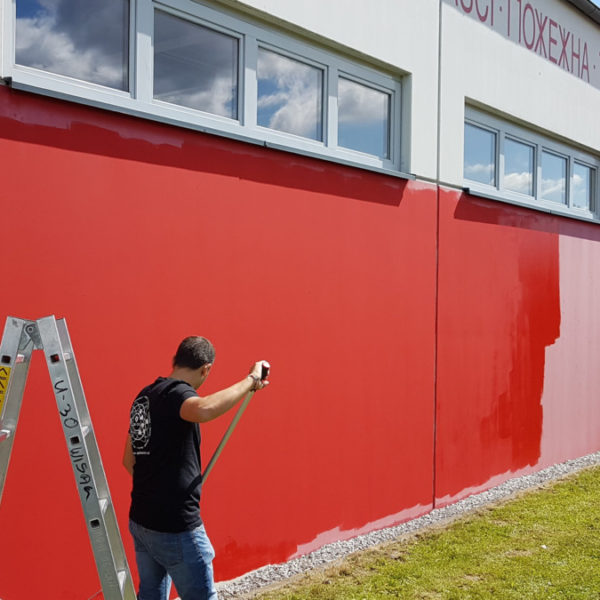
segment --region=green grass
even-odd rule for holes
[[[600,468],[593,468],[538,490],[525,493],[509,501],[479,511],[443,527],[417,534],[409,538],[355,554],[327,569],[304,576],[282,586],[254,595],[262,600],[364,600],[395,598],[432,600],[505,599],[600,599]]]

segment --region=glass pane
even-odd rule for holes
[[[339,78],[338,83],[338,145],[351,149],[375,155],[381,158],[389,158],[390,94],[385,93],[347,79]]]
[[[154,98],[167,102],[235,119],[238,115],[238,39],[168,14],[156,10],[155,15],[154,57]]]
[[[534,149],[532,146],[507,138],[504,142],[504,187],[508,190],[528,195],[533,195]]]
[[[257,71],[258,84],[257,117],[258,125],[320,141],[322,140],[322,114],[323,70],[259,47]]]
[[[495,173],[496,153],[496,133],[476,126],[469,123],[465,123],[464,158],[464,178],[488,185],[496,185]]]
[[[575,162],[573,168],[573,174],[571,179],[572,183],[571,189],[572,195],[572,206],[578,208],[593,210],[592,202],[593,186],[593,180],[594,170],[587,166]]]
[[[123,0],[30,0],[16,0],[16,23],[15,60],[18,64],[123,90],[128,90],[129,34],[129,0]]]
[[[542,199],[566,204],[566,185],[567,159],[545,151],[542,154],[542,176],[541,189]]]

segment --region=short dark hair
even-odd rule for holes
[[[215,351],[211,342],[205,338],[200,336],[188,336],[181,342],[173,359],[173,367],[183,367],[193,369],[198,369],[206,364],[214,362],[215,355]]]

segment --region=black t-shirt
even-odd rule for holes
[[[200,435],[198,424],[183,420],[179,413],[181,405],[186,399],[198,395],[193,387],[182,381],[161,377],[141,391],[132,406],[130,416],[130,433],[135,460],[130,518],[139,525],[160,532],[179,532],[193,529],[201,524],[199,505],[201,484]]]

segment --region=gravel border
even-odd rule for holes
[[[600,452],[557,464],[532,474],[511,479],[491,489],[471,496],[440,509],[435,509],[424,515],[396,526],[379,530],[344,541],[334,542],[304,556],[293,559],[285,563],[265,566],[233,580],[216,584],[220,600],[249,597],[260,589],[275,584],[284,582],[291,577],[325,566],[352,553],[388,542],[472,512],[488,505],[510,497],[519,492],[536,488],[548,482],[558,480],[583,469],[595,466],[600,464]]]

